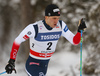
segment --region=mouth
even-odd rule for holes
[[[54,24],[55,27],[57,24]]]

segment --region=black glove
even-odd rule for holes
[[[87,29],[84,19],[83,21],[83,17],[80,21],[79,19],[78,30],[78,32],[81,32],[81,29],[83,32],[86,27]]]
[[[11,74],[13,70],[14,71],[15,71],[16,74],[15,65],[15,60],[12,59],[11,58],[5,68],[7,74]]]

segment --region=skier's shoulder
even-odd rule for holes
[[[61,29],[62,27],[62,20],[57,21],[60,23]]]
[[[67,24],[62,20],[57,21],[60,23],[61,27]]]
[[[42,20],[38,20],[40,21],[37,21],[28,25],[29,26],[33,26],[33,27],[38,25],[38,24],[42,22]]]
[[[66,24],[63,20],[59,20],[59,21],[62,25],[65,24]]]
[[[31,27],[32,29],[32,27],[37,28],[40,23],[41,25],[42,20],[38,20],[40,21],[37,21],[28,25],[27,27]]]
[[[32,23],[27,26],[27,28],[30,28],[37,27],[37,26],[40,21],[35,21],[37,22]]]
[[[66,32],[68,30],[68,26],[67,25],[63,20],[59,20],[59,23],[61,24],[62,30],[63,28]]]
[[[64,23],[62,22],[66,23],[62,20],[60,20],[58,21]]]
[[[37,24],[37,22],[33,23],[32,23],[27,26],[31,27],[38,25]]]
[[[63,26],[67,26],[67,25],[63,20],[59,20],[60,24]]]

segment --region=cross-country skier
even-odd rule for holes
[[[8,74],[10,74],[13,72],[11,71],[16,71],[15,68],[15,61],[17,53],[21,43],[27,40],[28,39],[30,39],[30,51],[29,56],[26,62],[26,71],[28,75],[29,76],[46,76],[48,64],[50,59],[52,55],[55,51],[56,46],[58,41],[61,36],[65,37],[69,42],[75,45],[79,44],[81,39],[81,37],[80,30],[84,30],[86,27],[85,23],[82,18],[79,22],[78,30],[75,36],[68,28],[65,22],[61,20],[59,20],[60,16],[60,11],[57,5],[53,4],[51,4],[47,6],[45,10],[45,19],[43,20],[38,21],[32,24],[29,24],[19,35],[14,41],[12,46],[11,55],[10,53],[10,58],[7,65],[6,65],[5,69]]]

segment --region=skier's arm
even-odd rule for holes
[[[81,35],[78,31],[75,36],[68,28],[66,24],[62,21],[62,36],[63,36],[71,43],[75,45],[79,44],[81,36]]]
[[[76,45],[80,43],[81,37],[80,30],[83,30],[83,32],[85,28],[87,28],[84,20],[83,19],[79,20],[78,28],[78,31],[75,36],[68,28],[66,24],[62,21],[62,36],[63,36],[69,41],[73,44]]]
[[[31,24],[32,25],[28,25],[19,35],[14,41],[12,46],[11,55],[10,53],[10,58],[7,65],[6,65],[5,69],[8,74],[11,74],[13,70],[14,70],[16,74],[15,65],[15,61],[17,53],[21,43],[27,40],[28,38],[33,37],[34,37],[35,33],[33,25]]]
[[[25,41],[31,37],[34,37],[35,33],[33,25],[28,25],[19,35],[14,41],[12,47],[11,54],[10,55],[10,59],[14,59],[15,61],[17,53],[21,43]]]
[[[79,43],[81,39],[81,34],[80,34],[82,29],[83,32],[85,28],[86,29],[87,28],[84,20],[83,21],[83,17],[80,21],[79,19],[78,30],[77,34],[73,37],[73,39],[74,44],[79,44]]]

